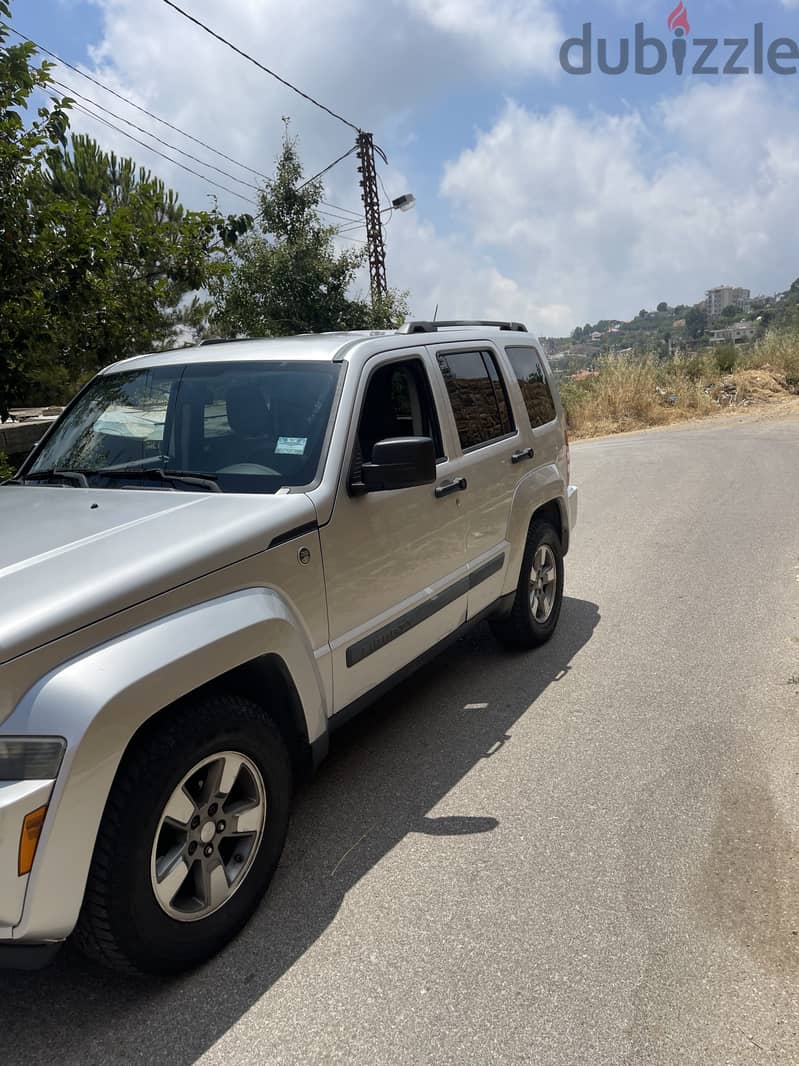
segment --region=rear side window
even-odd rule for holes
[[[494,357],[489,351],[439,353],[438,360],[446,385],[458,432],[461,446],[464,451],[483,445],[512,433],[514,427],[505,388]]]
[[[506,353],[513,369],[528,412],[532,428],[542,426],[556,419],[557,415],[554,401],[548,385],[538,352],[532,347],[506,347]]]

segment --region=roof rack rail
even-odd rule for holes
[[[227,338],[221,337],[223,338],[208,338],[199,342],[198,346],[206,346],[218,344],[239,342],[254,339],[249,337],[239,337]]]
[[[436,333],[440,328],[455,327],[492,327],[503,331],[528,333],[527,327],[523,323],[508,321],[467,320],[439,320],[437,321],[410,321],[403,324],[397,332],[401,334]]]

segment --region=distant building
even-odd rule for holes
[[[672,328],[677,329],[684,328],[686,325],[686,319],[682,318],[674,321]]]
[[[712,320],[716,318],[728,307],[732,306],[746,312],[750,310],[751,292],[747,289],[728,286],[721,286],[707,291],[705,307],[708,318]]]
[[[741,322],[724,329],[714,330],[710,332],[710,344],[733,343],[741,343],[750,341],[755,338],[757,330],[756,324],[749,322]]]
[[[591,334],[591,341],[601,341],[603,336],[601,332],[596,331]]]

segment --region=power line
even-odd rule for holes
[[[331,163],[319,172],[308,179],[301,185],[298,187],[298,191],[304,188],[309,184],[317,180],[330,170],[341,162],[350,155],[357,150],[357,145],[353,145],[348,151],[344,153]]]
[[[179,154],[228,178],[257,192],[258,186],[191,154],[176,146],[162,139],[150,131],[139,126],[123,116],[117,114],[98,102],[81,94],[66,84],[53,79],[53,83],[69,93],[73,93],[78,98],[138,131]]]
[[[268,180],[269,176],[237,160],[143,107],[124,96],[112,88],[70,63],[13,27],[7,26],[15,35],[33,45],[39,51],[51,57],[61,64],[133,108],[203,147],[222,158],[261,178]]]
[[[357,219],[361,217],[360,213],[353,210],[330,202],[323,199],[319,202],[334,210],[342,212]]]
[[[95,113],[87,106],[76,101],[74,106],[90,117],[103,123],[107,126],[164,159],[212,185],[242,199],[254,206],[259,206],[256,202],[240,193],[219,183],[148,144],[112,123],[101,115]],[[318,213],[348,223],[342,229],[349,232],[349,224],[354,222],[354,219],[317,209]],[[154,136],[144,131],[140,131],[149,136]],[[353,233],[358,227],[357,225],[352,228]]]
[[[76,102],[74,106],[97,121],[102,123],[153,153],[210,184],[232,195],[236,196],[250,204],[257,207],[257,203],[246,196],[221,184],[155,148],[112,123],[101,115],[97,114],[84,105]]]
[[[181,8],[171,0],[163,0],[167,5],[216,39],[297,94],[334,118],[360,133],[360,128],[300,89],[258,61],[195,17]]]
[[[358,222],[357,218],[347,216],[338,214],[318,208],[316,208],[317,213],[333,218],[337,219],[342,222],[349,224],[357,223]],[[363,221],[359,223],[363,226]]]

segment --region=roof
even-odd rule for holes
[[[217,342],[130,357],[105,367],[104,374],[145,367],[180,365],[188,362],[209,363],[276,360],[341,361],[348,359],[357,351],[365,357],[386,349],[385,338],[391,338],[393,348],[418,347],[424,343],[467,342],[490,338],[501,343],[537,343],[534,334],[506,331],[493,325],[474,326],[432,330],[428,333],[386,330],[378,331],[348,331],[299,335],[287,337],[250,339]]]

